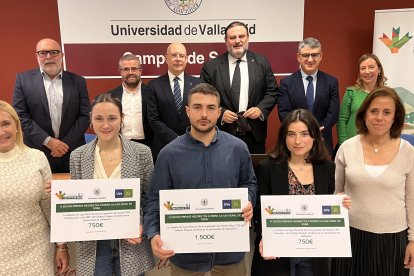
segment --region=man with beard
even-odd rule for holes
[[[47,157],[53,173],[64,173],[69,172],[69,159],[71,151],[85,143],[84,134],[89,124],[89,115],[90,109],[89,98],[85,79],[77,75],[62,69],[63,55],[59,43],[52,39],[46,38],[37,42],[35,55],[40,68],[17,74],[14,88],[13,105],[20,118],[24,135],[24,142],[27,146],[43,151]]]
[[[148,87],[142,83],[141,78],[142,69],[138,57],[130,53],[126,53],[119,59],[119,71],[122,78],[122,84],[118,87],[108,92],[115,98],[119,99],[122,104],[123,114],[124,114],[123,125],[121,131],[124,136],[133,141],[143,143],[151,148],[152,132],[148,122],[147,111],[147,102],[149,91]]]
[[[247,187],[249,201],[243,210],[243,217],[247,224],[253,216],[252,209],[256,199],[257,187],[256,179],[248,149],[245,143],[229,134],[218,130],[216,123],[221,113],[219,93],[211,84],[201,83],[192,88],[189,93],[186,113],[189,118],[191,126],[187,129],[186,133],[168,144],[159,154],[150,184],[144,219],[144,230],[151,242],[154,255],[161,259],[171,258],[171,276],[202,275],[210,270],[211,276],[222,275],[235,276],[246,275],[245,252],[209,253],[186,253],[176,254],[171,250],[162,249],[163,242],[160,233],[159,190],[172,189],[237,188]]]
[[[250,153],[259,154],[265,152],[265,142],[267,134],[267,118],[277,102],[276,94],[278,90],[277,84],[271,67],[267,58],[248,50],[249,36],[247,26],[241,22],[236,21],[229,24],[226,29],[225,38],[227,49],[226,53],[206,63],[202,69],[200,76],[202,80],[215,86],[220,93],[221,99],[222,114],[219,120],[219,125],[221,129],[234,135],[243,140],[248,146]]]
[[[184,72],[187,62],[187,53],[184,45],[180,43],[173,43],[168,46],[167,51],[165,56],[168,69],[167,73],[149,82],[150,92],[148,96],[148,120],[154,134],[153,139],[152,150],[154,161],[162,148],[180,135],[184,134],[187,128],[190,124],[184,108],[187,103],[187,99],[188,91],[195,85],[202,81],[189,75]]]

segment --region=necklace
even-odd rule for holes
[[[296,165],[295,163],[295,165],[290,162],[288,163],[289,165],[292,169],[294,168],[300,171],[301,172],[303,172],[304,171],[306,166],[307,166],[307,164],[301,165]]]

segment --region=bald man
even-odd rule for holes
[[[53,173],[64,173],[69,172],[69,159],[71,151],[85,143],[84,134],[89,124],[89,118],[90,104],[85,79],[62,69],[64,55],[58,42],[50,38],[40,39],[36,46],[35,56],[39,64],[38,68],[17,74],[14,88],[13,105],[20,118],[24,135],[24,141],[26,145],[43,151],[47,157]]]
[[[153,131],[152,155],[153,154],[154,161],[162,148],[180,135],[184,134],[190,123],[185,111],[185,107],[187,104],[187,96],[190,89],[197,84],[201,83],[200,79],[190,76],[184,72],[187,64],[187,52],[185,46],[180,43],[173,43],[168,46],[165,57],[168,68],[167,73],[149,82],[150,93],[148,95],[148,104],[147,108],[149,124]]]

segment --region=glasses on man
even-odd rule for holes
[[[309,59],[311,57],[314,59],[319,58],[321,54],[321,52],[317,53],[303,53],[305,54],[298,53],[300,54],[302,58],[307,59]]]
[[[184,54],[173,53],[171,54],[167,54],[173,58],[179,58],[183,59],[187,56]]]
[[[125,67],[123,68],[119,68],[119,72],[120,71],[124,73],[128,73],[130,72],[135,73],[141,70],[141,67],[134,67],[128,68],[130,67]]]
[[[48,54],[52,57],[56,57],[62,52],[59,50],[52,50],[48,51],[42,50],[41,51],[37,51],[38,56],[42,58],[46,58]]]

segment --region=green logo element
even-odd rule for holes
[[[392,39],[390,39],[384,32],[382,37],[378,38],[390,49],[391,53],[398,53],[399,49],[410,40],[413,36],[410,36],[408,31],[400,40],[399,36],[400,32],[400,27],[396,28],[393,28],[392,33]]]
[[[332,206],[331,207],[331,214],[338,214],[342,213],[340,211],[340,206],[336,205]]]
[[[124,189],[124,197],[127,198],[132,198],[133,196],[133,189]]]
[[[241,209],[241,200],[232,200],[232,209]]]

